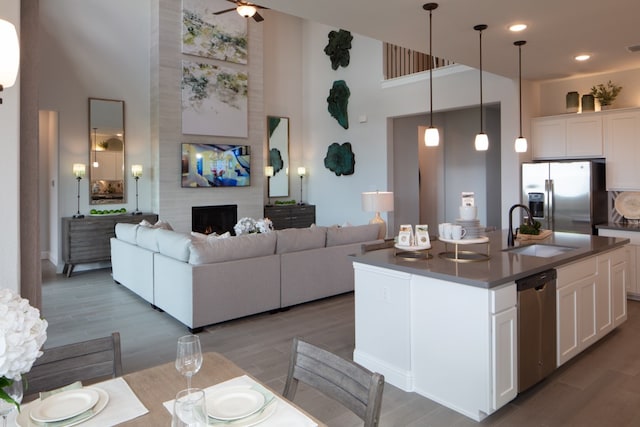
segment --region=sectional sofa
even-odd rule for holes
[[[354,290],[354,275],[351,261],[348,255],[360,252],[363,244],[382,242],[379,238],[380,227],[376,224],[344,227],[313,226],[309,228],[277,230],[269,233],[244,235],[225,238],[184,233],[134,224],[117,223],[115,230],[117,236],[111,239],[111,259],[114,280],[187,326],[193,333],[205,326],[249,315],[288,307],[302,303]]]

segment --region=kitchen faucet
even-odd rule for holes
[[[517,228],[515,234],[513,233],[512,218],[512,214],[513,210],[517,207],[524,209],[528,216],[527,218],[527,222],[529,225],[533,225],[533,221],[531,213],[528,207],[524,205],[520,204],[514,204],[509,210],[509,227],[507,241],[507,245],[510,247],[514,246],[514,238],[517,234]]]

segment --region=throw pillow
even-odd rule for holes
[[[174,230],[168,222],[162,220],[158,220],[155,224],[151,224],[150,222],[145,219],[144,219],[138,224],[144,227],[159,229]]]

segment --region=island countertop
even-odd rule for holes
[[[556,232],[541,240],[515,241],[515,247],[531,244],[540,244],[570,247],[575,249],[555,256],[546,258],[509,252],[507,245],[507,230],[498,230],[486,234],[490,242],[470,245],[459,245],[459,250],[465,250],[488,254],[489,260],[466,262],[462,262],[444,258],[440,254],[453,250],[453,245],[432,238],[431,247],[428,251],[430,259],[398,256],[394,247],[365,252],[353,256],[354,262],[415,274],[488,289],[542,272],[546,270],[619,247],[629,243],[629,239],[597,236],[581,234]]]

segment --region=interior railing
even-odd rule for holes
[[[441,58],[433,57],[430,62],[430,56],[421,52],[405,48],[388,43],[383,43],[384,78],[387,80],[420,72],[429,70],[430,65],[433,61],[433,70],[434,69],[454,64],[454,62]]]

